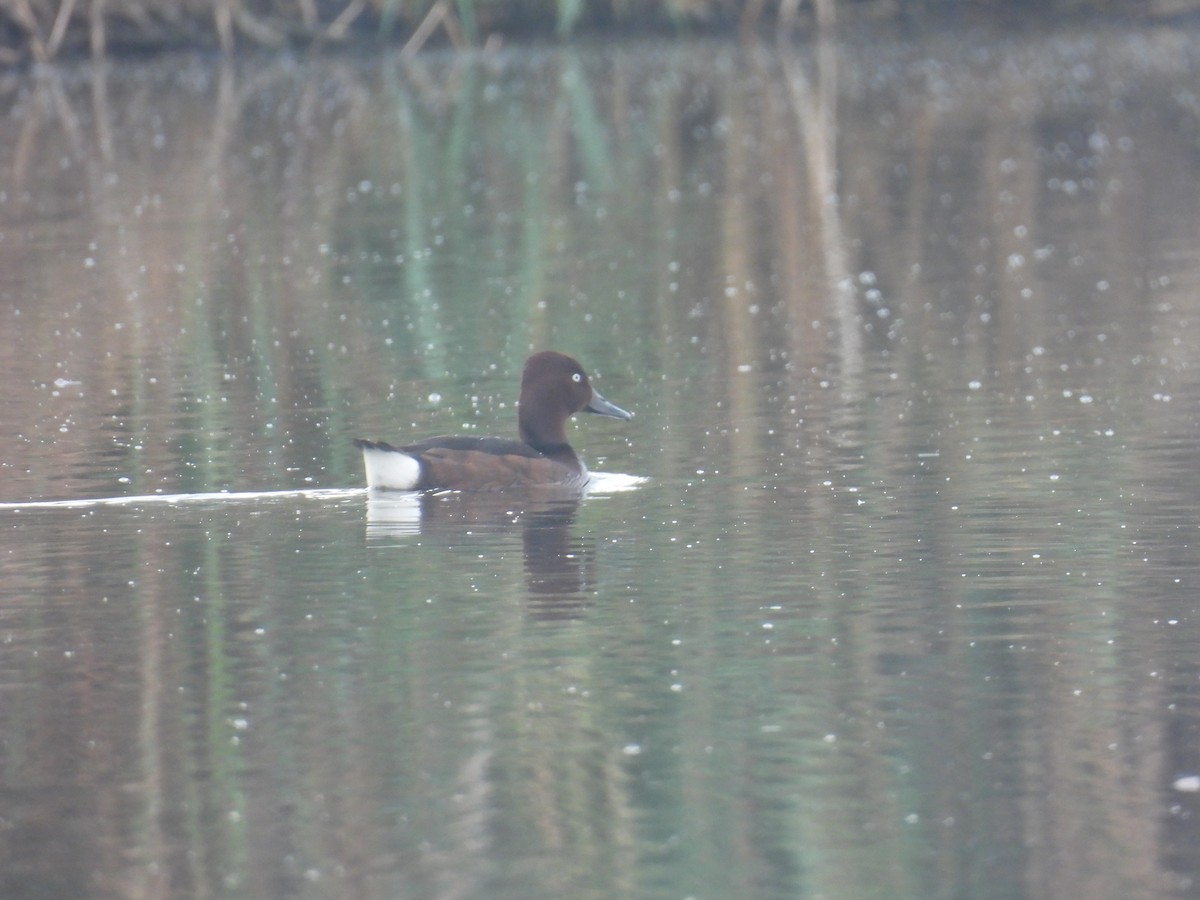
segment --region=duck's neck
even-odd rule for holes
[[[574,457],[574,453],[567,440],[565,432],[565,422],[560,421],[550,425],[537,420],[523,405],[518,412],[519,434],[522,441],[547,456],[554,456],[568,454]]]

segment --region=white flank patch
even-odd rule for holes
[[[627,474],[598,472],[589,472],[589,479],[587,485],[587,494],[606,494],[633,490],[650,480],[647,477]]]
[[[417,459],[403,452],[364,447],[363,456],[368,487],[373,489],[406,490],[413,490],[420,478],[420,466]]]

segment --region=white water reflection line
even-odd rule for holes
[[[196,493],[138,495],[91,498],[0,502],[0,510],[65,509],[81,509],[109,506],[167,505],[194,503],[231,503],[294,498],[316,500],[338,500],[370,495],[366,487],[354,488],[306,489],[232,492],[228,491]],[[632,490],[649,480],[645,477],[616,473],[592,472],[586,493],[594,496]]]
[[[338,500],[367,495],[366,487],[349,489],[308,489],[288,490],[162,494],[17,502],[0,502],[0,510],[65,509],[81,509],[108,506],[172,505],[195,503],[229,503],[296,498],[318,500]]]

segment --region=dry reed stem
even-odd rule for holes
[[[232,9],[231,8],[232,0],[218,0],[214,12],[214,22],[218,37],[219,44],[223,52],[228,53],[232,52],[234,42]]]
[[[780,0],[779,20],[782,31],[788,31],[794,27],[798,17],[798,12],[799,0]]]
[[[401,49],[400,55],[403,60],[409,58],[420,50],[439,25],[443,26],[456,46],[460,46],[461,34],[455,21],[453,32],[448,22],[454,15],[447,0],[437,0],[408,40]],[[458,40],[454,40],[457,34]]]
[[[319,14],[315,4],[314,0],[297,0],[297,4],[300,11],[301,21],[305,29],[310,32],[315,32],[319,25]]]
[[[31,55],[36,62],[48,62],[45,46],[40,37],[40,29],[35,15],[32,8],[27,0],[12,0],[11,10],[17,25],[25,31]]]
[[[106,0],[92,0],[89,12],[89,44],[92,57],[97,60],[105,54],[106,40],[104,18],[105,14]]]
[[[74,9],[76,0],[63,0],[59,7],[48,39],[46,43],[46,52],[50,58],[56,56],[61,44]]]
[[[281,46],[286,40],[285,34],[249,12],[239,0],[232,0],[232,12],[234,21],[239,31],[261,45],[270,46]]]
[[[765,0],[746,0],[739,19],[739,32],[744,35],[750,34],[754,30],[763,11]]]
[[[351,24],[365,9],[365,0],[352,0],[324,31],[324,37],[334,40],[343,40]]]

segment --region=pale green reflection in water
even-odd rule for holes
[[[1048,37],[904,40],[863,35],[796,50],[689,44],[457,57],[336,59],[220,67],[196,59],[12,78],[2,90],[8,183],[0,208],[3,417],[0,433],[0,895],[282,897],[1171,897],[1195,892],[1197,736],[1197,286],[1196,43],[1186,31],[1097,31]],[[529,348],[547,345],[578,355],[606,396],[637,413],[629,424],[579,422],[571,437],[593,470],[650,477],[648,482],[575,499],[522,495],[366,498],[352,438],[514,431],[516,379]],[[35,506],[23,501],[121,497],[126,504]],[[158,500],[155,496],[228,490],[231,497]]]

